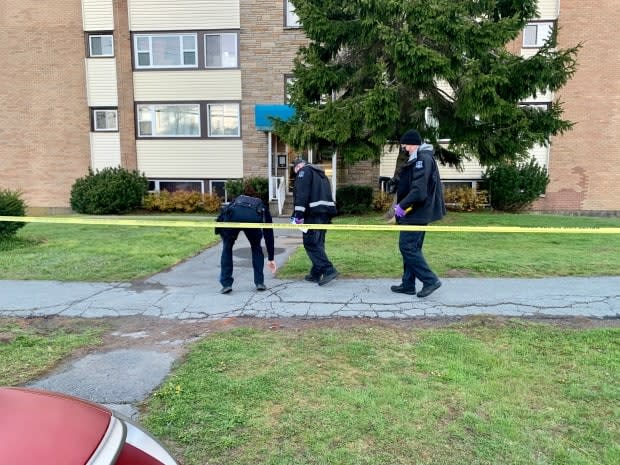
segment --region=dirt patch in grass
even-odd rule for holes
[[[479,316],[444,318],[420,318],[401,320],[384,320],[365,318],[308,319],[292,318],[263,319],[255,318],[228,318],[217,320],[176,320],[139,316],[93,319],[54,317],[15,319],[0,319],[0,322],[18,322],[22,327],[31,329],[41,334],[61,329],[67,332],[77,332],[87,328],[102,329],[102,345],[77,351],[73,357],[80,357],[90,352],[97,352],[125,348],[148,349],[172,353],[177,356],[182,355],[190,344],[210,334],[243,327],[277,331],[302,331],[306,329],[324,328],[383,327],[410,328],[443,328],[453,325],[482,326],[501,327],[514,318],[490,316]],[[620,318],[606,319],[595,319],[579,317],[570,318],[529,318],[520,320],[544,324],[571,329],[587,329],[605,327],[620,327]],[[0,333],[0,343],[4,342]]]

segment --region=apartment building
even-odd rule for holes
[[[281,0],[58,0],[49,3],[32,0],[1,0],[7,47],[0,52],[5,72],[0,152],[1,187],[20,190],[33,210],[60,211],[68,209],[72,182],[92,170],[119,165],[146,173],[152,190],[188,189],[222,194],[225,180],[247,176],[265,176],[270,178],[272,200],[281,199],[291,188],[291,163],[294,153],[273,133],[269,116],[285,116],[293,110],[286,105],[286,89],[296,51],[306,40],[290,2]],[[620,18],[611,1],[540,0],[538,18],[534,18],[515,47],[515,53],[534,53],[551,28],[558,26],[560,47],[584,43],[576,76],[558,95],[542,95],[523,104],[544,105],[558,97],[565,102],[566,117],[576,122],[574,130],[550,141],[549,147],[536,147],[531,154],[549,169],[551,181],[546,194],[534,207],[538,210],[604,214],[620,211],[620,131],[617,124],[620,113],[620,58],[613,47],[620,34],[613,28]],[[361,163],[352,167],[338,163],[335,155],[309,152],[310,159],[326,168],[334,183],[363,182],[378,185],[379,177],[393,173],[393,155],[387,154],[379,165]],[[460,171],[441,169],[446,183],[476,183],[483,170],[473,162]]]

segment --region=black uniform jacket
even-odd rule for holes
[[[397,202],[402,209],[406,210],[410,207],[412,208],[404,217],[398,218],[398,224],[424,225],[440,219],[444,216],[446,212],[441,181],[437,165],[433,155],[433,147],[428,144],[424,144],[417,150],[417,157],[410,159],[401,171],[397,191]]]

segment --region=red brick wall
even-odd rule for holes
[[[549,166],[550,184],[547,189],[546,196],[535,204],[534,209],[553,211],[620,212],[620,53],[618,53],[620,14],[617,0],[562,0],[560,6],[558,47],[565,48],[581,42],[583,46],[578,55],[578,71],[565,87],[558,92],[556,97],[564,102],[565,117],[575,123],[575,127],[564,135],[552,139]]]
[[[3,72],[3,110],[0,114],[1,143],[0,148],[0,187],[21,190],[29,207],[68,207],[70,189],[75,179],[87,173],[90,160],[89,143],[89,117],[85,86],[85,44],[82,29],[80,0],[57,0],[50,2],[35,0],[3,0],[2,25],[5,40],[0,55]]]

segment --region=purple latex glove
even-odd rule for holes
[[[394,208],[394,213],[396,217],[401,218],[405,216],[406,215],[406,211],[401,208],[399,204],[396,204]]]
[[[304,219],[302,218],[295,218],[294,222],[296,223],[294,224],[304,224]]]

